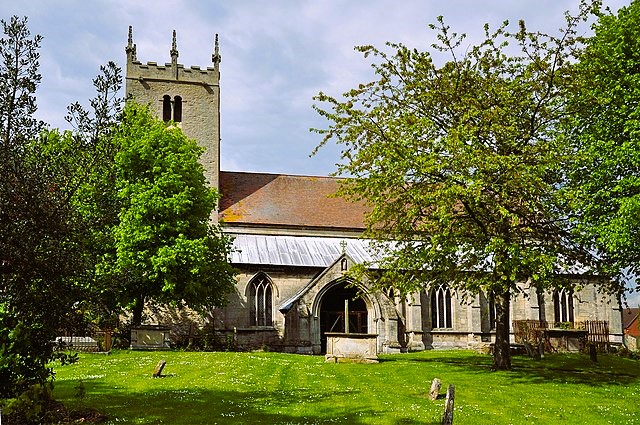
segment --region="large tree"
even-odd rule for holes
[[[62,326],[77,294],[77,259],[80,248],[77,237],[77,216],[60,187],[65,183],[65,171],[43,160],[47,137],[39,135],[45,125],[34,118],[36,108],[35,91],[41,79],[38,71],[41,36],[31,36],[25,18],[12,17],[9,22],[1,21],[4,36],[0,41],[0,313],[0,397],[12,398],[29,389],[32,385],[45,383],[52,375],[47,365],[56,356],[52,344],[58,328]]]
[[[574,81],[576,88],[570,101],[575,112],[566,123],[566,131],[575,146],[577,154],[571,168],[572,186],[577,215],[580,219],[579,230],[589,245],[605,259],[609,268],[604,271],[621,278],[620,271],[628,271],[637,276],[640,271],[640,2],[633,0],[629,6],[623,7],[615,14],[608,12],[600,13],[598,22],[594,26],[595,34],[587,40],[587,46],[579,58]]]
[[[511,33],[507,22],[493,31],[485,24],[485,38],[480,44],[463,48],[464,35],[453,33],[440,16],[431,29],[437,31],[437,42],[431,51],[419,51],[400,44],[386,43],[391,53],[368,45],[356,49],[376,59],[372,64],[377,79],[348,91],[340,99],[321,93],[315,99],[325,103],[315,109],[331,123],[326,129],[315,130],[324,136],[322,144],[333,140],[344,146],[338,172],[350,176],[340,190],[342,195],[370,203],[366,235],[378,241],[382,257],[376,277],[378,286],[396,288],[405,293],[444,284],[450,286],[463,296],[483,291],[496,297],[496,335],[493,369],[510,369],[509,314],[511,298],[526,284],[541,291],[556,285],[569,285],[567,266],[576,262],[587,265],[591,257],[571,240],[564,204],[557,191],[564,183],[562,165],[571,153],[557,131],[565,110],[565,100],[570,87],[567,78],[574,51],[578,44],[575,27],[589,12],[591,5],[582,4],[578,18],[567,15],[567,26],[558,36],[528,31],[523,22]]]
[[[113,282],[120,304],[131,308],[134,324],[140,324],[143,318],[143,309],[146,302],[177,304],[183,303],[198,310],[205,310],[224,303],[227,294],[234,289],[235,271],[228,262],[232,241],[222,234],[218,225],[212,218],[218,198],[217,191],[206,183],[202,166],[198,160],[202,150],[177,127],[167,125],[151,115],[149,108],[129,101],[126,106],[122,120],[112,136],[118,151],[115,157],[115,187],[119,204],[117,222],[111,230],[111,242],[97,270]]]

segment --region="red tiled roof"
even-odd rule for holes
[[[640,322],[639,318],[640,312],[640,308],[628,308],[623,311],[623,329],[626,333],[635,336],[640,336]]]
[[[364,229],[364,216],[368,208],[362,203],[354,203],[338,197],[331,197],[338,190],[339,178],[238,172],[220,172],[220,190],[222,197],[220,201],[220,219],[229,224],[258,225],[338,229],[351,229],[360,230]]]

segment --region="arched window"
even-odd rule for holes
[[[253,278],[249,284],[249,293],[250,321],[250,326],[272,326],[272,286],[266,275],[260,274]]]
[[[495,295],[492,290],[489,294],[488,301],[489,325],[489,329],[491,330],[495,330],[496,328],[496,314],[495,299]]]
[[[451,290],[446,286],[442,285],[431,291],[431,324],[433,329],[452,328],[452,317],[451,294]]]
[[[171,115],[172,109],[171,100],[169,95],[164,95],[163,98],[163,122],[167,122],[171,120]]]
[[[175,96],[174,99],[174,109],[173,120],[176,122],[181,122],[182,120],[182,100],[181,96]]]
[[[341,271],[347,271],[348,269],[348,262],[346,258],[343,258],[341,261]]]
[[[556,323],[569,322],[574,322],[573,290],[564,289],[554,291],[553,295],[554,309],[554,319]]]

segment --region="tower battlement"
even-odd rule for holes
[[[198,66],[192,66],[187,68],[182,64],[178,64],[174,66],[170,63],[166,63],[162,66],[156,62],[148,62],[144,64],[138,61],[134,61],[127,64],[127,78],[142,80],[174,80],[177,82],[194,83],[211,86],[217,86],[219,83],[219,71],[213,67],[208,67],[204,69]]]

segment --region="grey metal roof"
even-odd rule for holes
[[[345,251],[356,263],[372,262],[376,260],[369,247],[370,241],[365,239],[324,237],[242,234],[233,234],[235,251],[231,255],[231,262],[235,264],[246,264],[296,266],[328,267],[344,252],[341,244],[346,243]]]

